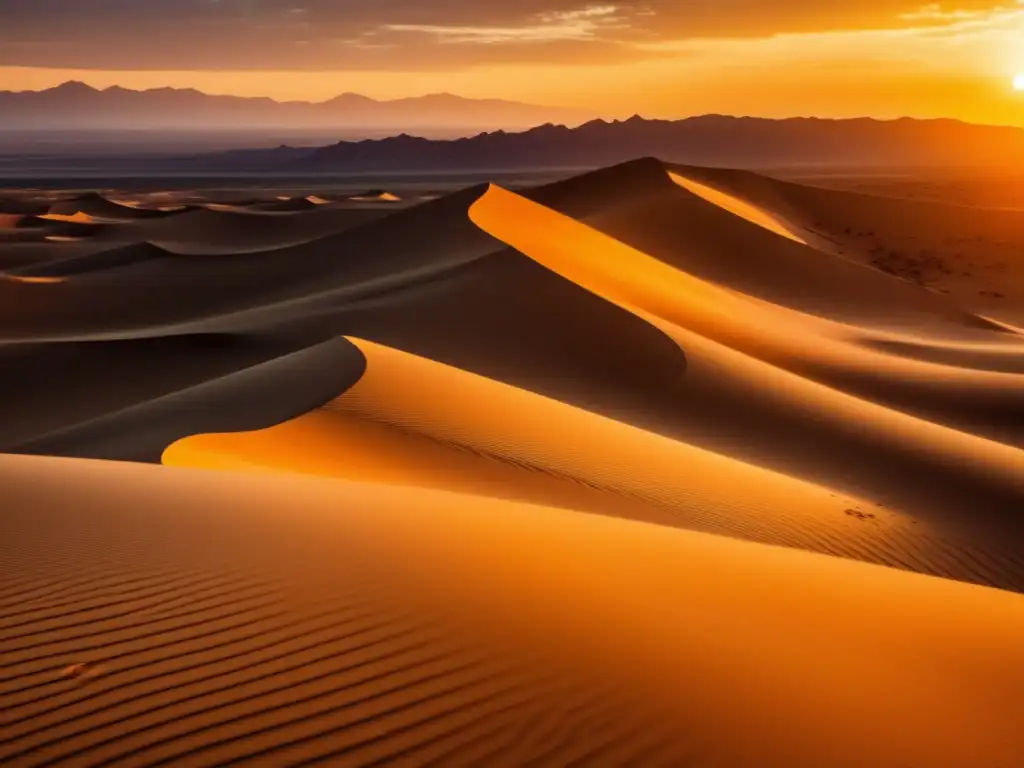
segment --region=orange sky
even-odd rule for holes
[[[50,67],[43,53],[0,55],[0,89],[40,89],[74,78],[98,87],[195,87],[208,92],[269,96],[280,99],[325,99],[349,90],[384,99],[446,90],[470,97],[499,97],[544,104],[587,107],[604,116],[676,117],[705,112],[775,116],[795,115],[950,116],[974,121],[1024,125],[1024,93],[1012,89],[1013,76],[1024,71],[1024,4],[1018,0],[973,0],[926,6],[891,0],[864,0],[872,15],[844,20],[810,15],[825,4],[806,0],[763,0],[763,6],[782,5],[789,15],[742,18],[749,24],[730,36],[722,12],[677,19],[679,4],[653,2],[647,13],[626,19],[625,3],[546,0],[564,10],[472,25],[473,16],[458,0],[433,4],[423,0],[419,10],[436,10],[439,20],[456,19],[462,24],[387,24],[388,34],[406,42],[365,42],[383,33],[363,30],[360,44],[346,39],[345,56],[326,55],[330,40],[290,40],[264,66],[252,40],[222,41],[223,54],[197,40],[191,61],[188,47],[153,51],[151,70],[121,65],[119,60],[83,49],[79,56],[55,54]],[[721,0],[714,8],[747,4],[751,0]],[[143,54],[125,43],[125,61]],[[688,28],[707,30],[690,37],[683,32]],[[523,0],[528,5],[541,7],[541,0]],[[634,14],[643,0],[627,5]]]

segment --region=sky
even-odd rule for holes
[[[75,78],[96,87],[194,87],[207,92],[319,101],[347,91],[385,99],[439,92],[586,108],[605,117],[642,116],[672,118],[711,112],[775,117],[796,115],[956,117],[977,122],[1024,125],[1024,92],[1012,88],[1014,77],[1024,72],[1024,0],[855,0],[319,0],[0,0],[0,90],[37,90]]]

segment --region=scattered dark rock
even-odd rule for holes
[[[867,513],[860,510],[852,509],[844,509],[844,513],[848,516],[854,517],[860,520],[876,519],[876,515],[872,513]]]

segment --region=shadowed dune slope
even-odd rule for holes
[[[0,451],[34,450],[99,458],[127,458],[118,445],[151,445],[149,460],[157,460],[168,440],[191,432],[196,426],[239,423],[242,429],[276,424],[275,414],[286,418],[322,404],[342,392],[362,367],[350,344],[342,340],[307,346],[293,339],[253,335],[202,334],[107,341],[30,344],[0,346],[0,368],[19,373],[0,380]],[[277,382],[277,390],[266,390],[258,379]],[[156,421],[138,417],[151,411],[158,417]],[[244,394],[251,390],[265,400]],[[189,412],[175,411],[176,403]],[[235,420],[236,413],[251,415]],[[295,380],[287,380],[291,369]]]
[[[241,253],[272,250],[320,239],[383,218],[389,211],[365,208],[323,207],[308,202],[305,207],[298,209],[279,209],[290,213],[263,213],[245,210],[229,211],[202,209],[192,211],[169,220],[136,224],[118,235],[156,242],[173,251],[181,253]]]
[[[165,258],[171,256],[168,252],[149,243],[140,243],[76,255],[68,256],[9,270],[7,275],[18,278],[45,277],[54,277],[65,278],[102,270],[115,269],[150,260]]]
[[[153,393],[149,377],[193,386],[209,374],[223,375],[223,367],[238,357],[243,367],[345,334],[358,335],[621,418],[656,417],[651,398],[663,400],[678,389],[686,368],[685,355],[663,332],[513,252],[504,251],[479,260],[432,280],[399,282],[366,295],[340,287],[287,303],[196,325],[199,333],[117,341],[54,342],[14,345],[6,353],[9,364],[23,371],[0,404],[9,425],[35,423],[35,435],[52,430],[76,403],[75,425],[91,405],[90,420],[109,412],[112,392],[120,392],[123,405],[143,401]],[[56,397],[70,374],[77,380],[73,396]],[[56,402],[42,410],[43,392],[53,392]],[[37,289],[36,297],[53,286],[29,285],[24,290]],[[509,293],[531,299],[510,303]],[[107,374],[118,377],[114,388],[107,380]],[[214,399],[209,408],[222,407]],[[98,458],[114,455],[91,453]]]
[[[211,322],[240,312],[259,313],[265,308],[344,289],[354,297],[446,271],[503,247],[469,222],[465,211],[485,189],[475,188],[398,212],[386,220],[372,221],[348,230],[284,249],[198,258],[162,259],[132,270],[120,269],[106,280],[100,272],[88,281],[73,280],[28,294],[22,286],[0,283],[0,341],[30,341],[134,335],[211,330]]]
[[[615,208],[657,198],[675,187],[668,175],[664,163],[654,158],[643,158],[596,170],[522,191],[523,196],[573,218],[584,219]]]
[[[315,409],[334,398],[358,380],[365,364],[359,350],[341,338],[215,376],[199,379],[196,371],[193,380],[168,393],[114,408],[34,437],[15,446],[18,453],[157,462],[167,445],[180,438],[202,431],[252,430],[277,424]],[[127,393],[139,399],[141,386],[137,385]]]
[[[1019,595],[789,550],[573,512],[450,494],[288,477],[255,477],[144,466],[0,456],[7,513],[1,518],[0,761],[14,765],[129,763],[192,766],[238,763],[306,765],[321,761],[365,765],[491,764],[784,765],[795,768],[926,765],[942,768],[1012,765],[1022,751],[1024,612]]]
[[[515,388],[365,341],[354,340],[368,361],[366,371],[356,384],[321,409],[284,424],[257,432],[190,436],[168,447],[162,459],[165,464],[219,469],[296,472],[383,483],[437,488],[572,508],[797,547],[988,584],[1024,590],[1024,562],[994,541],[987,547],[977,539],[950,536],[939,521],[920,520],[899,509],[884,509],[870,500],[855,498],[622,424]]]
[[[30,242],[4,242],[0,235],[0,270],[7,272],[40,265],[53,261],[60,261],[73,257],[81,256],[111,249],[110,243],[86,241],[51,241],[36,239]]]
[[[52,204],[51,200],[41,198],[34,193],[21,191],[23,192],[0,191],[0,215],[13,215],[34,216],[46,213]]]

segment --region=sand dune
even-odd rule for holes
[[[1024,588],[1024,566],[1014,550],[951,536],[938,520],[920,520],[898,508],[883,508],[871,499],[852,497],[646,432],[507,386],[367,342],[354,340],[368,361],[366,371],[354,386],[321,409],[284,424],[254,433],[199,435],[171,444],[162,456],[164,464],[222,469],[301,472],[364,481],[445,489],[608,514],[795,547],[1000,586]],[[987,477],[991,487],[1019,498],[1016,470],[1001,477]]]
[[[651,157],[515,192],[485,184],[424,200],[421,190],[350,194],[310,189],[132,192],[12,196],[0,225],[0,708],[0,763],[13,765],[432,764],[474,765],[1015,766],[1024,752],[1024,604],[1024,291],[1022,214],[818,189],[745,172],[667,165]]]
[[[290,206],[290,200],[288,206],[273,209],[257,208],[218,210],[193,210],[167,219],[136,224],[127,234],[132,238],[154,242],[174,252],[199,254],[242,253],[275,249],[319,239],[380,218],[384,214],[363,209],[343,208],[326,210],[311,203],[301,207]],[[270,211],[285,212],[293,215],[276,215]]]
[[[1012,765],[1021,748],[1023,614],[1020,595],[729,539],[553,509],[441,493],[280,477],[261,478],[111,464],[8,457],[0,461],[10,511],[3,519],[4,602],[10,607],[0,630],[3,699],[0,756],[12,764],[129,762],[204,766],[241,760],[287,765],[329,759],[350,763],[571,764],[574,760],[653,765]]]
[[[315,296],[331,289],[335,280],[342,285],[403,273],[408,265],[426,259],[428,268],[445,268],[478,254],[482,242],[486,251],[493,248],[491,239],[478,233],[464,217],[459,217],[450,236],[444,236],[439,226],[436,239],[424,242],[415,232],[418,223],[431,216],[431,206],[465,208],[477,195],[432,203],[402,212],[407,226],[374,221],[288,248],[259,250],[240,257],[236,246],[231,252],[149,262],[150,269],[120,270],[115,274],[98,273],[88,281],[69,281],[62,292],[50,298],[63,307],[60,313],[52,312],[54,304],[0,304],[5,323],[0,336],[28,339],[79,337],[111,332],[135,335],[150,333],[147,328],[190,322],[250,309],[262,310],[266,305]],[[189,223],[190,212],[156,224],[173,229]],[[380,247],[395,257],[377,261],[370,258]],[[176,246],[153,236],[145,238],[170,251]],[[248,222],[238,222],[237,232],[251,231]],[[129,247],[152,250],[150,245],[138,244]],[[219,230],[222,220],[216,220],[213,228]]]
[[[175,382],[140,382],[135,386],[124,386],[116,404],[108,403],[103,411],[81,414],[77,422],[52,429],[17,445],[18,452],[156,462],[170,443],[197,432],[217,430],[245,430],[271,426],[316,409],[353,384],[363,371],[364,361],[358,350],[342,338],[296,351],[265,349],[237,350],[233,357],[220,356],[212,370],[192,366],[192,373],[182,372]],[[175,389],[143,399],[140,390],[146,384]],[[127,357],[131,349],[121,352]]]
[[[50,208],[47,215],[52,218],[61,217],[84,217],[95,220],[122,221],[162,218],[179,213],[180,209],[172,207],[170,211],[136,205],[119,203],[94,192],[55,202]]]
[[[874,270],[863,268],[839,258],[823,258],[822,250],[784,238],[699,195],[692,194],[667,179],[653,192],[586,214],[586,223],[642,252],[703,279],[767,301],[821,317],[891,331],[898,328],[911,333],[929,332],[929,324],[942,319],[945,333],[969,334],[972,329],[984,330],[992,328],[949,299]],[[562,206],[539,200],[544,205],[580,218]],[[801,232],[816,246],[812,233]],[[794,212],[780,214],[796,219]]]
[[[901,358],[860,341],[871,338],[873,330],[811,315],[727,289],[630,247],[578,222],[494,186],[470,214],[486,230],[564,276],[629,309],[636,309],[679,327],[693,331],[759,359],[855,395],[962,428],[1020,444],[1024,434],[1005,431],[1005,422],[1018,423],[1024,408],[1024,395],[1020,378],[996,371],[970,370],[938,365],[915,357]],[[1008,341],[1024,354],[1024,345],[976,317],[962,313],[950,316],[938,311],[932,313],[933,324],[955,336],[966,324],[968,334],[977,326],[977,335]],[[966,351],[983,359],[987,349],[973,344]],[[803,276],[784,272],[790,283],[801,283]],[[790,242],[764,230],[765,235],[781,242]],[[900,338],[891,332],[881,338]]]
[[[679,170],[732,193],[745,195],[750,202],[790,213],[801,227],[815,234],[818,243],[847,258],[922,285],[949,296],[969,309],[1020,324],[1024,302],[1024,211],[880,197],[850,192],[809,187],[743,172],[688,168]]]

